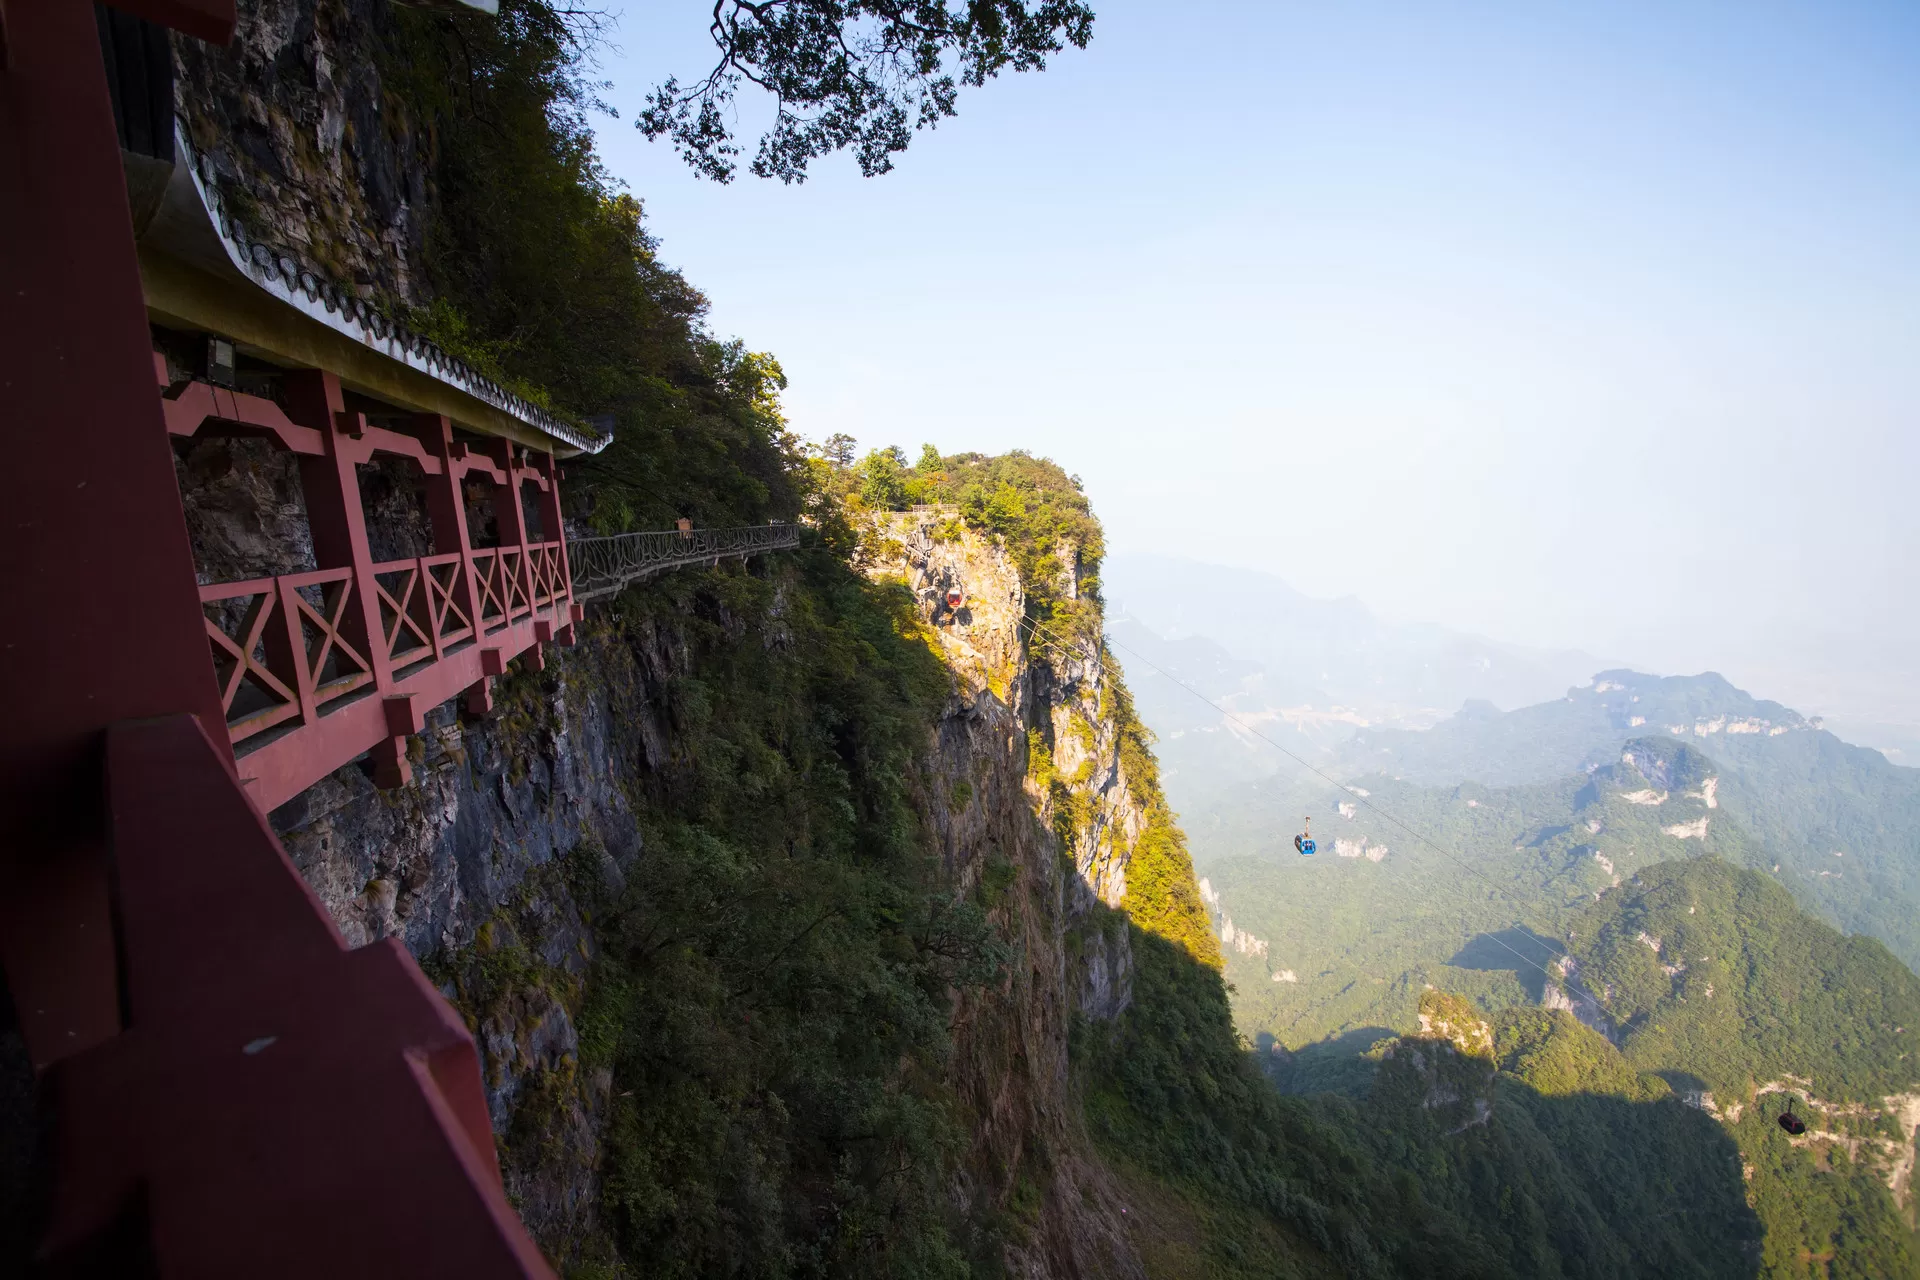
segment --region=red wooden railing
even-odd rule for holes
[[[234,434],[264,437],[299,456],[317,557],[327,566],[316,571],[201,586],[200,597],[227,728],[243,784],[263,808],[272,809],[361,754],[371,754],[377,783],[389,787],[409,780],[404,738],[422,729],[425,710],[465,692],[474,711],[491,706],[490,680],[518,658],[538,669],[546,642],[570,644],[579,612],[571,591],[565,540],[530,541],[521,506],[522,488],[538,489],[543,527],[561,529],[556,469],[550,456],[533,456],[504,440],[480,449],[455,439],[445,418],[411,418],[404,430],[372,425],[363,412],[348,412],[338,379],[319,370],[286,375],[280,402],[199,382],[170,382],[156,355],[167,429],[173,435]],[[426,477],[437,554],[376,563],[369,550],[355,467],[378,454],[408,458]],[[472,548],[461,487],[471,477],[496,485],[500,546]]]
[[[225,720],[245,684],[262,719],[241,769],[258,798],[294,781],[276,747],[306,743],[307,764],[352,758],[438,681],[479,683],[513,652],[539,654],[537,613],[486,638],[472,635],[472,562],[452,483],[477,470],[513,486],[553,478],[551,460],[468,458],[443,422],[417,420],[409,436],[364,431],[324,375],[295,375],[284,407],[191,383],[156,405],[145,309],[95,5],[0,2],[0,350],[6,353],[0,440],[27,482],[11,495],[0,599],[9,602],[6,714],[0,716],[0,967],[33,1069],[47,1143],[26,1185],[39,1206],[29,1260],[0,1232],[0,1273],[328,1278],[348,1274],[552,1278],[503,1191],[472,1035],[395,938],[351,951],[236,780]],[[320,573],[200,589],[162,427],[209,421],[277,435],[301,457]],[[435,479],[436,552],[416,567],[440,589],[377,572],[348,482],[362,451],[384,439]],[[109,0],[114,8],[221,42],[234,25],[233,0]],[[423,663],[416,633],[392,623],[425,607],[439,656]],[[353,654],[373,681],[335,693]],[[234,624],[215,639],[205,626],[208,605]]]

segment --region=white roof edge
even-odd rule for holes
[[[173,205],[175,189],[190,187],[197,210],[219,243],[226,267],[307,317],[385,356],[459,390],[536,429],[589,454],[598,453],[611,442],[611,435],[599,435],[550,413],[472,368],[469,364],[396,321],[335,282],[302,265],[292,255],[249,237],[238,221],[227,214],[212,178],[212,163],[198,156],[176,121],[176,154],[181,157],[167,200]],[[164,215],[155,222],[173,221]]]

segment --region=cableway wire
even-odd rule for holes
[[[1305,769],[1342,792],[1352,794],[1355,801],[1374,812],[1519,906],[1511,891],[1502,887],[1430,839],[1416,828],[1324,772],[1129,646],[1103,632],[1102,642],[1121,648],[1252,735],[1267,743]],[[1565,981],[1565,974],[1557,976],[1489,931],[1481,935],[1498,945],[1556,985]],[[1071,649],[1076,645],[1034,619],[1029,619],[1031,626]]]

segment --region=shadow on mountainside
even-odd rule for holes
[[[1746,1200],[1739,1153],[1721,1126],[1676,1099],[1640,1093],[1541,1092],[1440,1040],[1407,1038],[1375,1060],[1357,1054],[1388,1033],[1369,1027],[1326,1042],[1326,1051],[1374,1072],[1370,1086],[1349,1094],[1282,1095],[1254,1063],[1279,1057],[1269,1044],[1246,1053],[1234,1032],[1222,977],[1164,942],[1135,931],[1135,1000],[1116,1024],[1078,1027],[1073,1055],[1091,1132],[1107,1160],[1156,1201],[1151,1223],[1179,1221],[1182,1253],[1204,1274],[1237,1277],[1323,1274],[1442,1277],[1753,1277],[1759,1272],[1762,1225]],[[1158,1256],[1157,1227],[1136,1218],[1134,1230],[1142,1256]]]
[[[1377,1063],[1365,1057],[1378,1043],[1395,1039],[1399,1033],[1383,1025],[1354,1028],[1291,1051],[1280,1045],[1270,1033],[1260,1032],[1254,1043],[1256,1058],[1266,1076],[1282,1093],[1299,1095],[1337,1093],[1363,1099],[1371,1086]]]
[[[1501,1187],[1493,1207],[1482,1201],[1467,1208],[1475,1221],[1506,1228],[1512,1243],[1509,1259],[1519,1274],[1576,1276],[1751,1277],[1759,1274],[1764,1228],[1747,1199],[1739,1148],[1721,1124],[1675,1097],[1642,1102],[1595,1092],[1550,1097],[1504,1074],[1497,1082],[1494,1111],[1485,1140],[1453,1147],[1445,1154],[1465,1185],[1479,1189],[1491,1176]],[[1517,1217],[1506,1210],[1510,1197],[1531,1207]],[[1499,1209],[1498,1219],[1489,1222],[1488,1207]]]
[[[1455,968],[1478,971],[1512,971],[1526,992],[1530,1000],[1537,1003],[1542,999],[1548,973],[1566,950],[1561,944],[1524,926],[1516,926],[1502,931],[1478,934],[1467,942],[1446,964]]]

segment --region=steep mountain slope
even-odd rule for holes
[[[1525,1251],[1536,1207],[1583,1240],[1577,1251],[1601,1274],[1699,1274],[1733,1262],[1732,1274],[1912,1277],[1920,1274],[1913,1178],[1920,1116],[1920,981],[1873,939],[1843,936],[1798,909],[1784,889],[1763,876],[1705,857],[1650,866],[1566,916],[1565,944],[1517,932],[1509,939],[1544,962],[1549,978],[1533,1001],[1487,1011],[1512,991],[1482,991],[1480,1001],[1420,989],[1460,974],[1433,964],[1401,981],[1410,1016],[1399,1038],[1383,1027],[1349,1041],[1337,1068],[1329,1054],[1267,1055],[1270,1073],[1296,1089],[1334,1087],[1367,1102],[1362,1114],[1394,1161],[1420,1168],[1422,1193],[1471,1223],[1487,1212],[1483,1187],[1510,1188],[1527,1211],[1501,1214],[1500,1247]],[[1702,1253],[1662,1230],[1679,1211],[1719,1242]],[[1522,1274],[1565,1274],[1565,1233],[1545,1254],[1515,1262]],[[1790,1101],[1809,1131],[1790,1137],[1774,1123]],[[1453,1042],[1453,1053],[1430,1043],[1437,1029]]]
[[[1636,1069],[1658,1073],[1725,1125],[1739,1145],[1756,1205],[1766,1226],[1765,1274],[1799,1274],[1808,1260],[1827,1260],[1827,1275],[1920,1276],[1920,1252],[1912,1180],[1920,1112],[1920,980],[1873,939],[1844,936],[1798,910],[1789,894],[1766,877],[1706,859],[1651,867],[1572,921],[1566,975],[1588,993]],[[1791,1138],[1773,1123],[1792,1099],[1809,1132]]]
[[[1705,755],[1668,739],[1634,739],[1607,766],[1549,783],[1497,789],[1468,784],[1434,789],[1374,776],[1358,780],[1331,811],[1320,807],[1313,826],[1323,852],[1310,860],[1297,856],[1290,842],[1299,822],[1265,788],[1249,788],[1241,805],[1212,822],[1190,823],[1228,957],[1227,975],[1237,986],[1236,1012],[1243,1030],[1294,1050],[1339,1033],[1364,1037],[1366,1028],[1408,1028],[1424,983],[1474,994],[1493,1007],[1539,996],[1569,917],[1622,879],[1665,859],[1707,852],[1740,862],[1755,857],[1753,842],[1719,805],[1718,769]]]

